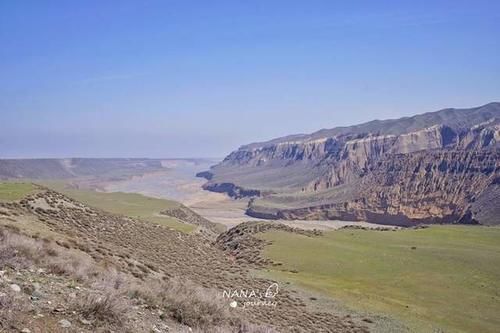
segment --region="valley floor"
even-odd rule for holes
[[[195,177],[196,172],[208,169],[209,165],[201,164],[196,166],[190,166],[180,165],[168,170],[134,177],[126,180],[101,183],[98,187],[107,192],[139,193],[151,197],[179,201],[203,217],[215,223],[221,224],[230,228],[247,221],[265,221],[262,219],[251,217],[245,214],[248,204],[248,199],[235,200],[222,193],[216,193],[203,190],[202,186],[207,180]],[[320,220],[285,220],[277,222],[286,224],[290,226],[305,229],[334,230],[349,225],[356,225],[368,227],[378,227],[379,225],[363,222]]]
[[[206,287],[215,286],[222,289],[224,284],[263,283],[247,276],[247,269],[256,270],[256,276],[278,281],[286,290],[285,306],[290,308],[277,311],[281,328],[305,307],[335,313],[335,317],[321,317],[323,328],[331,319],[347,332],[352,319],[353,331],[390,332],[426,332],[494,333],[500,330],[500,228],[475,226],[433,226],[421,229],[385,230],[368,230],[378,225],[355,222],[357,228],[349,227],[353,222],[333,221],[272,221],[272,225],[280,225],[284,228],[266,229],[255,234],[255,243],[251,243],[250,253],[261,257],[257,266],[238,262],[232,248],[227,253],[199,245],[195,233],[199,227],[178,219],[160,214],[163,210],[180,208],[181,204],[164,198],[170,195],[210,220],[230,228],[246,221],[268,224],[271,223],[244,216],[245,201],[230,200],[221,194],[204,192],[199,187],[198,180],[186,173],[180,178],[175,174],[157,173],[124,181],[101,184],[104,190],[121,192],[106,193],[83,189],[69,188],[59,181],[45,184],[70,197],[89,206],[116,215],[99,215],[97,227],[107,229],[106,224],[112,222],[113,228],[119,228],[127,238],[121,239],[113,237],[112,233],[89,233],[78,224],[71,226],[64,224],[65,215],[55,215],[56,224],[48,224],[49,230],[55,230],[61,235],[72,237],[96,248],[90,253],[98,259],[116,260],[116,253],[127,252],[124,261],[117,259],[126,273],[141,277],[145,271],[161,271],[188,276]],[[26,217],[17,226],[43,236],[48,229],[41,222],[51,216],[37,211],[39,187],[28,184],[7,184],[0,185],[0,202],[18,201],[27,196],[35,206],[28,211],[15,205]],[[126,218],[136,219],[174,229],[175,233],[164,231]],[[292,232],[289,227],[305,230],[316,229],[322,233]],[[144,257],[151,261],[152,270],[142,267]],[[273,317],[266,312],[265,323],[273,323]],[[4,218],[11,223],[19,218],[12,215]],[[205,265],[218,267],[214,273],[207,269]],[[128,255],[136,264],[130,266]],[[254,319],[262,314],[254,311]],[[73,217],[71,224],[79,221]],[[168,183],[175,178],[177,183]],[[186,238],[182,235],[193,234]]]
[[[264,255],[271,260],[283,263],[278,269],[271,269],[269,276],[291,283],[299,287],[329,295],[357,311],[365,311],[395,318],[417,332],[478,332],[496,332],[500,326],[496,313],[500,312],[500,255],[500,228],[453,226],[434,226],[428,229],[387,232],[348,229],[327,232],[353,224],[369,228],[379,226],[363,222],[323,221],[273,221],[302,229],[316,229],[326,231],[323,237],[311,238],[285,232],[267,232],[259,236],[273,244],[265,248]],[[194,178],[192,174],[175,171],[172,173],[158,173],[108,185],[107,190],[136,191],[162,197],[172,194],[198,213],[211,220],[229,228],[246,221],[263,221],[245,215],[247,200],[233,200],[224,195],[200,190],[204,180]],[[174,176],[176,183],[170,181]]]

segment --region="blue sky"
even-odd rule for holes
[[[349,125],[374,119],[393,118],[450,107],[469,107],[500,100],[500,1],[258,1],[16,1],[0,0],[0,157],[219,157],[244,144],[289,134],[311,132],[322,128]]]

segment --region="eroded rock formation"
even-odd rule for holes
[[[474,208],[474,202],[480,199],[484,192],[494,196],[499,192],[489,189],[497,185],[499,177],[498,149],[500,140],[500,103],[491,103],[481,107],[470,109],[449,109],[397,120],[375,121],[355,126],[324,130],[308,135],[296,135],[241,147],[204,175],[209,181],[204,187],[209,190],[224,191],[234,196],[248,195],[256,197],[249,206],[248,213],[254,216],[270,218],[287,218],[365,220],[378,223],[406,225],[423,222],[428,223],[496,223],[488,212],[488,205]]]

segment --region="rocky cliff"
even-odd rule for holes
[[[491,103],[481,107],[470,109],[448,109],[397,120],[375,121],[355,126],[322,130],[309,135],[297,135],[244,146],[229,155],[220,163],[203,175],[210,179],[204,187],[209,190],[223,191],[229,189],[228,193],[239,196],[246,193],[257,198],[251,202],[247,213],[255,216],[281,218],[320,218],[358,220],[367,220],[372,222],[407,225],[421,222],[470,223],[494,223],[482,207],[482,222],[471,206],[485,193],[499,193],[488,189],[497,185],[499,177],[498,149],[500,140],[500,103]]]

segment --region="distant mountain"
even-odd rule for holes
[[[64,179],[89,176],[100,176],[119,177],[143,173],[160,169],[162,168],[161,160],[147,159],[139,159],[111,158],[107,159],[89,158],[70,158],[66,159],[0,159],[0,179],[26,178],[31,179]]]
[[[60,179],[83,178],[88,177],[106,179],[121,179],[136,175],[140,175],[174,167],[180,163],[188,163],[193,164],[202,163],[206,163],[206,159],[159,159],[137,158],[71,158],[59,159],[55,158],[53,159],[0,159],[0,179]]]
[[[245,145],[228,155],[222,162],[200,175],[208,179],[205,189],[220,192],[226,192],[234,197],[254,196],[246,213],[254,216],[278,218],[365,220],[378,223],[408,225],[419,223],[500,223],[495,213],[500,210],[492,198],[498,202],[499,185],[500,103],[492,103],[479,107],[467,109],[448,109],[392,120],[377,120],[354,126],[325,129],[306,135],[293,135],[264,142]]]

